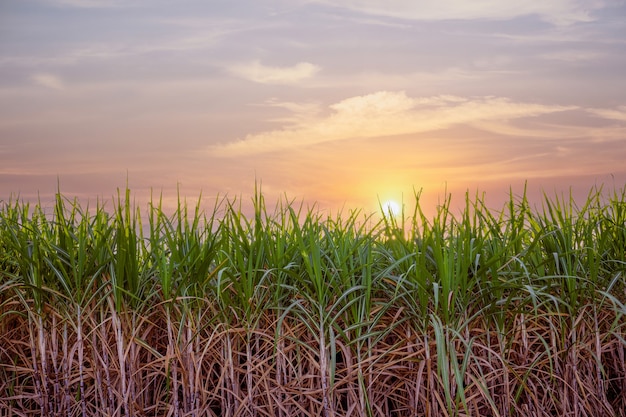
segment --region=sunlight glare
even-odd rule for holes
[[[397,202],[392,200],[387,200],[389,201],[384,202],[382,206],[384,215],[398,216],[401,212],[401,207]]]

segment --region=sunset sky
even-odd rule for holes
[[[139,202],[162,193],[168,205],[179,192],[194,202],[201,192],[207,202],[219,195],[249,200],[257,180],[269,201],[283,195],[333,212],[345,208],[375,212],[379,200],[413,201],[414,190],[423,190],[423,205],[433,207],[446,191],[462,197],[466,190],[484,192],[498,209],[511,188],[519,193],[527,180],[530,196],[568,192],[583,198],[594,184],[617,189],[626,185],[626,2],[621,0],[551,0],[520,2],[493,0],[177,0],[10,0],[0,2],[0,199],[51,200],[59,184],[64,195],[84,200],[109,199],[128,184]]]

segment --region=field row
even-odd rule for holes
[[[119,197],[112,212],[98,206],[92,214],[59,195],[53,214],[17,201],[4,204],[0,216],[0,415],[134,415],[279,416],[552,415],[600,416],[626,415],[626,306],[626,189],[608,194],[595,189],[581,206],[570,199],[546,198],[541,208],[532,210],[525,196],[513,197],[500,211],[488,210],[480,197],[467,198],[464,212],[454,214],[447,199],[432,219],[422,214],[416,193],[416,212],[378,219],[355,212],[330,218],[289,201],[268,210],[261,192],[254,197],[254,214],[246,217],[237,201],[221,200],[209,213],[181,204],[174,214],[165,214],[158,203],[150,206],[145,217],[132,205],[130,192]]]

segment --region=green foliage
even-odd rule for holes
[[[128,189],[118,195],[111,211],[99,203],[93,212],[58,194],[52,213],[18,200],[2,204],[0,215],[0,325],[4,346],[30,346],[28,355],[0,348],[0,397],[12,398],[1,405],[36,410],[44,414],[64,413],[85,395],[100,398],[80,405],[84,414],[90,405],[120,415],[133,415],[132,394],[148,405],[147,391],[131,393],[140,378],[175,409],[187,414],[203,403],[231,410],[251,410],[260,399],[259,377],[282,392],[267,397],[287,401],[295,387],[309,384],[311,414],[333,415],[336,410],[362,415],[426,413],[452,415],[484,413],[529,415],[553,412],[592,415],[598,410],[585,399],[594,385],[599,404],[618,404],[618,382],[625,385],[626,377],[606,358],[623,358],[625,342],[626,189],[606,194],[598,188],[579,207],[572,197],[544,198],[541,210],[532,210],[525,193],[511,197],[500,211],[487,208],[483,197],[466,195],[464,209],[454,214],[448,195],[431,219],[420,208],[420,193],[415,193],[415,212],[380,216],[352,212],[331,218],[290,201],[281,201],[270,211],[260,190],[254,194],[252,216],[245,216],[240,200],[218,199],[209,214],[202,212],[200,199],[191,211],[181,199],[173,213],[164,213],[161,201],[150,204],[145,225]],[[588,380],[570,368],[582,358],[590,358]],[[42,399],[24,404],[20,384]],[[302,406],[281,404],[282,415],[302,412]],[[65,373],[65,388],[46,379]],[[66,392],[60,403],[47,387]],[[94,381],[106,381],[109,392],[100,391]],[[24,329],[14,325],[27,316]]]

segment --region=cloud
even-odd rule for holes
[[[322,110],[320,104],[316,102],[304,102],[300,103],[281,101],[275,98],[268,99],[261,106],[273,107],[283,109],[289,112],[287,116],[270,119],[271,122],[287,124],[289,125],[299,123],[305,123],[315,119]]]
[[[603,54],[593,51],[578,51],[570,50],[572,51],[563,50],[565,51],[552,52],[539,55],[540,58],[548,60],[559,61],[569,63],[586,62],[590,62],[599,61],[604,58]]]
[[[61,90],[65,89],[65,85],[60,78],[54,75],[46,73],[39,73],[41,74],[36,74],[32,76],[33,81],[34,81],[39,85],[52,89],[57,90]]]
[[[275,98],[270,99],[265,101],[263,105],[272,107],[281,108],[285,109],[297,114],[308,114],[315,113],[319,112],[319,104],[306,102],[307,103],[300,103],[280,101]]]
[[[626,122],[626,106],[619,106],[616,110],[612,109],[587,109],[588,112],[602,118],[607,119],[613,120],[622,121]]]
[[[280,67],[266,66],[257,61],[251,63],[233,66],[229,68],[230,72],[238,76],[251,81],[263,84],[272,84],[289,85],[296,84],[306,79],[313,77],[322,68],[308,62],[300,62],[293,66],[289,67]]]
[[[525,2],[504,2],[500,0],[476,0],[472,1],[462,0],[391,0],[387,1],[377,0],[345,0],[340,3],[329,0],[312,0],[316,2],[349,9],[371,15],[420,20],[476,19],[506,20],[522,16],[537,15],[546,21],[557,24],[568,24],[593,20],[592,11],[605,7],[605,2],[601,0],[594,1],[578,0],[533,1]]]
[[[210,147],[210,152],[215,155],[231,156],[260,153],[311,145],[324,142],[360,138],[368,138],[426,132],[448,128],[456,125],[478,123],[493,120],[504,122],[511,119],[515,119],[574,109],[574,107],[556,106],[528,103],[517,103],[505,98],[489,96],[485,97],[469,98],[453,96],[442,96],[415,98],[410,97],[404,92],[381,91],[371,94],[348,98],[329,106],[330,114],[303,117],[282,129],[247,135],[243,140]]]

